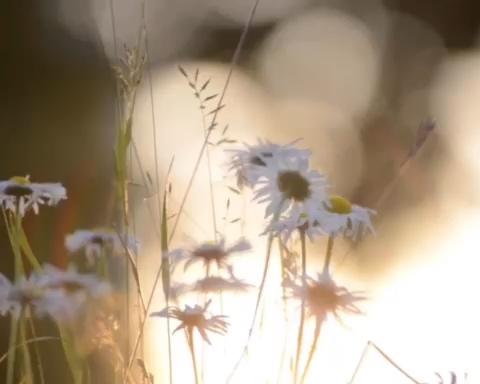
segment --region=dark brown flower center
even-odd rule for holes
[[[104,246],[105,244],[105,240],[102,236],[96,235],[92,237],[90,241],[93,245],[94,244],[101,246]]]
[[[213,248],[209,249],[199,249],[194,252],[193,251],[194,256],[205,259],[205,260],[210,261],[216,260],[218,261],[225,257],[226,253],[222,249],[218,248]]]
[[[32,194],[32,189],[29,187],[24,185],[20,185],[16,184],[18,185],[11,185],[6,187],[4,191],[4,194],[18,198],[22,197],[29,196]]]
[[[255,156],[250,159],[250,163],[253,165],[262,166],[266,166],[266,164],[262,159],[260,156]]]
[[[296,171],[284,171],[279,173],[277,180],[277,184],[279,189],[283,194],[286,198],[295,200],[296,201],[303,201],[307,199],[311,194],[309,181],[298,172]]]
[[[317,286],[315,285],[313,286],[309,286],[308,289],[307,301],[311,304],[316,307],[322,308],[328,311],[334,311],[338,304],[339,299],[335,287],[326,285]]]
[[[85,286],[77,282],[71,281],[66,281],[61,284],[61,288],[62,288],[68,293],[75,293],[79,291],[81,291],[85,289]]]

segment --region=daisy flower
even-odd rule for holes
[[[339,314],[341,311],[349,313],[358,314],[362,313],[356,305],[357,302],[366,299],[358,292],[350,292],[344,287],[338,286],[333,280],[328,272],[318,274],[317,280],[307,275],[306,285],[305,287],[301,284],[297,284],[291,280],[285,281],[285,286],[291,291],[292,297],[305,301],[305,304],[311,316],[315,317],[318,321],[322,321],[326,318],[328,314],[332,314],[337,320],[340,320]]]
[[[15,213],[19,213],[22,217],[30,208],[37,214],[39,210],[39,205],[45,204],[51,206],[57,205],[60,201],[67,198],[65,188],[59,183],[31,183],[28,176],[25,177],[14,177],[5,181],[0,181],[0,203],[7,209]]]
[[[228,263],[229,257],[236,253],[249,251],[252,247],[248,241],[244,239],[240,239],[232,245],[227,247],[224,239],[223,238],[217,242],[207,242],[199,244],[189,249],[177,249],[169,252],[168,257],[169,255],[175,264],[185,260],[184,270],[196,262],[202,262],[207,271],[210,269],[211,265],[215,263],[218,269],[224,268],[231,271],[231,267]]]
[[[0,274],[0,314],[3,315],[10,314],[17,319],[25,308],[29,307],[35,310],[42,306],[41,302],[44,293],[44,289],[38,279],[37,275],[33,274],[27,278],[23,277],[14,283],[11,283],[4,275]]]
[[[319,217],[322,213],[320,210],[312,211],[310,215],[297,208],[292,210],[286,215],[281,216],[278,221],[274,221],[269,224],[263,234],[266,234],[271,232],[276,236],[280,236],[284,242],[287,242],[290,238],[295,230],[303,230],[309,239],[313,241],[315,237],[322,236],[328,234],[319,226]]]
[[[125,247],[135,252],[139,245],[137,240],[129,235],[126,239],[121,238],[117,233],[109,229],[94,229],[92,230],[77,230],[73,233],[66,236],[65,241],[65,245],[69,252],[74,253],[83,250],[88,261],[91,265],[97,257],[98,258],[106,251],[116,255],[123,254]]]
[[[280,157],[276,159],[275,166],[265,168],[265,173],[257,182],[258,187],[255,192],[255,199],[262,203],[267,203],[265,217],[271,216],[277,213],[280,214],[291,209],[303,213],[309,217],[314,215],[322,203],[327,197],[326,190],[327,186],[326,177],[314,170],[309,169],[308,159],[300,157],[294,158]]]
[[[58,322],[71,322],[75,320],[82,309],[91,301],[102,299],[111,293],[111,288],[108,283],[100,280],[93,274],[83,274],[79,273],[73,268],[62,270],[50,265],[46,265],[43,269],[42,273],[38,276],[38,282],[45,291],[37,305],[37,311],[38,315],[48,314]]]
[[[196,329],[204,340],[209,344],[211,344],[206,331],[222,334],[226,334],[227,330],[228,324],[225,320],[226,316],[220,315],[212,316],[208,317],[206,314],[207,309],[211,301],[208,301],[203,307],[198,305],[192,306],[186,305],[183,310],[174,306],[167,307],[161,311],[152,313],[150,316],[155,316],[172,318],[180,321],[180,325],[172,332],[174,333],[181,329],[186,329],[189,335],[192,335],[193,330]]]
[[[199,280],[198,280],[187,288],[189,291],[205,293],[233,292],[245,292],[253,286],[242,281],[234,277],[225,278],[218,276],[208,276],[204,278]]]
[[[321,228],[327,233],[334,236],[339,234],[343,234],[348,237],[351,237],[355,240],[364,235],[369,231],[373,233],[375,232],[371,221],[371,216],[377,213],[373,210],[350,203],[345,197],[335,196],[330,196],[328,200],[324,202],[324,208],[322,214],[318,216],[318,222]]]
[[[244,186],[253,187],[264,174],[267,168],[275,165],[277,159],[281,157],[286,158],[301,158],[308,159],[311,153],[309,150],[297,149],[292,144],[281,145],[272,143],[268,141],[263,141],[259,139],[256,145],[249,145],[244,143],[245,148],[229,150],[231,157],[229,165],[229,171],[233,171],[237,178],[237,184],[240,188]]]

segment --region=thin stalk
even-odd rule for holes
[[[19,330],[20,338],[20,343],[22,344],[22,348],[23,360],[26,378],[26,383],[33,384],[33,373],[31,360],[30,351],[28,345],[24,343],[27,341],[26,328],[26,318],[27,314],[26,309],[23,309],[20,315],[20,332]]]
[[[298,380],[298,376],[300,359],[303,340],[303,336],[305,319],[305,294],[302,295],[301,305],[300,322],[297,339],[297,347],[294,368],[294,383],[296,384]],[[306,248],[305,229],[299,229],[301,245],[301,254],[302,282],[302,287],[305,293],[307,285],[307,281],[306,266],[307,262],[306,257]]]
[[[164,287],[164,292],[167,308],[169,305],[169,296],[170,278],[169,273],[170,263],[168,253],[168,235],[167,218],[166,191],[165,191],[162,211],[161,230],[161,234],[160,239],[161,243],[162,261],[155,277],[153,286],[150,293],[146,307],[146,314],[148,314],[156,289],[156,288],[161,276]],[[133,363],[139,343],[144,333],[147,316],[146,315],[141,325],[136,339],[134,348],[129,358],[128,369],[130,369]],[[167,331],[168,345],[171,346],[171,341],[170,322],[168,317],[167,320]],[[172,163],[171,162],[167,175],[167,181],[170,173]],[[171,359],[169,365],[173,366]]]
[[[363,363],[370,348],[370,341],[368,341],[365,345],[359,360],[357,364],[350,380],[348,383],[349,384],[353,384],[358,374]]]
[[[331,261],[334,241],[334,236],[332,235],[331,234],[328,238],[326,256],[324,261],[323,272],[328,274]]]
[[[191,356],[193,369],[195,378],[195,384],[200,384],[200,383],[197,366],[196,359],[195,349],[193,335],[193,330],[192,328],[188,328],[186,332],[186,336]]]
[[[33,345],[36,361],[37,359],[37,367],[40,380],[40,384],[45,384],[45,381],[43,367],[41,359],[41,356],[37,343],[33,343]],[[33,339],[37,339],[36,331],[35,328],[32,316],[30,316],[28,320],[30,326],[30,330]]]
[[[44,341],[60,341],[60,337],[44,336],[42,337],[32,338],[27,340],[24,344],[28,345],[31,344]],[[8,361],[8,357],[18,349],[22,347],[22,344],[16,344],[8,349],[0,358],[0,364],[1,364],[7,359]],[[18,325],[18,320],[17,323]]]
[[[287,313],[287,308],[286,291],[284,283],[287,277],[287,267],[285,261],[285,250],[280,237],[278,237],[278,241],[279,251],[281,266],[281,275],[282,289],[283,299],[282,297],[285,322],[288,322]]]
[[[370,340],[369,343],[380,355],[396,369],[414,384],[423,384],[414,378],[397,364],[396,362],[381,349],[374,343]]]
[[[314,333],[314,339],[311,346],[306,364],[303,373],[301,377],[300,384],[304,384],[306,378],[315,352],[316,350],[320,334],[321,329],[323,322],[322,320],[317,320],[316,323]]]
[[[23,265],[21,251],[18,241],[16,226],[17,219],[12,218],[12,214],[6,211],[2,205],[2,212],[9,239],[14,256],[14,276],[16,282],[20,278],[24,271]],[[20,322],[11,314],[11,320],[9,342],[9,350],[14,349],[16,344],[19,333],[19,328]],[[15,351],[10,355],[8,355],[6,384],[13,384],[15,368],[16,353]],[[20,210],[17,204],[17,212]],[[18,212],[16,216],[19,216]]]
[[[145,49],[146,53],[147,69],[149,87],[150,103],[151,107],[152,129],[154,158],[155,174],[155,183],[157,200],[158,216],[159,220],[162,216],[162,207],[160,193],[159,168],[159,164],[157,142],[157,129],[155,109],[155,102],[152,77],[151,64],[148,35],[146,19],[145,15],[146,1],[142,1],[142,20],[145,32]],[[169,377],[169,383],[173,384],[173,376],[172,372],[173,368],[172,359],[172,353],[170,329],[170,324],[169,319],[167,319],[168,347]],[[166,301],[168,306],[168,293],[167,295]],[[167,292],[169,291],[170,287],[168,287]]]
[[[374,348],[383,358],[404,376],[410,381],[414,384],[425,384],[417,380],[402,368],[388,355],[379,347],[373,342],[369,340],[363,351],[359,361],[356,367],[349,384],[353,384],[356,378],[362,364],[370,348]]]
[[[206,343],[204,339],[202,338],[201,360],[201,377],[203,383],[205,380],[205,349]],[[210,276],[210,272],[211,266],[208,262],[206,266],[205,277],[207,278],[211,277]],[[205,307],[207,304],[208,296],[208,292],[205,292],[203,296],[203,303]]]
[[[131,272],[136,284],[137,291],[140,301],[143,313],[146,317],[147,314],[147,307],[145,303],[143,292],[141,288],[141,284],[137,264],[135,259],[123,238],[122,237],[119,231],[117,231],[117,235],[118,235],[126,256],[127,256],[127,261],[131,267]]]
[[[6,384],[13,384],[15,367],[16,353],[15,349],[16,345],[16,341],[18,333],[18,327],[19,323],[17,318],[16,320],[12,314],[11,316],[10,328],[9,345],[8,350],[10,353],[8,354],[7,369]]]
[[[377,198],[371,207],[379,211],[391,195],[397,184],[408,170],[411,164],[418,156],[425,146],[428,138],[435,129],[435,122],[431,120],[426,120],[421,123],[417,131],[416,139],[407,155],[400,165],[397,172],[389,183],[385,185],[379,196]],[[340,268],[353,250],[351,245],[345,252],[340,261],[337,268]],[[381,223],[376,230],[380,229]]]
[[[286,322],[286,326],[287,328],[285,333],[284,336],[280,361],[276,383],[280,384],[281,380],[282,376],[283,377],[282,373],[285,361],[286,354],[287,350],[287,343],[289,335],[289,331],[288,322]]]
[[[265,286],[267,274],[269,266],[274,236],[271,231],[268,235],[265,261],[261,281],[258,292],[253,316],[251,324],[249,330],[246,343],[241,353],[240,357],[234,366],[231,372],[228,376],[226,382],[229,383],[238,368],[244,357],[247,353],[248,349],[253,333],[263,292]],[[272,219],[272,223],[277,221],[280,215],[281,209],[284,203],[283,199],[279,205],[279,206]]]
[[[212,119],[209,126],[203,143],[200,150],[185,192],[180,205],[169,239],[169,244],[174,236],[183,210],[188,197],[200,164],[202,158],[206,148],[207,148],[209,139],[214,127],[220,110],[233,74],[234,69],[238,61],[255,14],[258,5],[261,0],[254,0],[253,4],[246,23],[243,29],[238,43],[235,49],[231,62],[229,71],[221,94],[217,106],[214,111]]]

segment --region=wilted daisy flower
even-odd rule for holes
[[[227,262],[229,257],[233,254],[250,250],[252,245],[245,239],[240,239],[231,246],[227,247],[223,238],[216,242],[205,242],[188,249],[177,249],[172,251],[168,254],[171,258],[174,264],[185,261],[184,269],[185,270],[195,262],[202,262],[206,269],[209,270],[212,264],[215,263],[218,269],[224,268],[231,271],[231,267]]]
[[[39,205],[45,204],[51,206],[56,205],[60,201],[67,198],[65,188],[59,183],[31,183],[28,176],[24,177],[14,177],[5,181],[0,181],[0,203],[7,209],[15,213],[18,212],[22,217],[29,209],[33,209],[35,213],[38,213]]]
[[[245,149],[240,149],[228,150],[231,154],[231,159],[229,165],[229,170],[234,172],[237,177],[237,183],[239,187],[245,186],[252,187],[256,184],[260,177],[265,174],[266,168],[275,166],[277,158],[301,158],[308,159],[311,154],[309,150],[296,149],[292,144],[280,145],[266,141],[258,140],[257,144],[252,146],[244,143]]]
[[[319,225],[325,232],[334,236],[342,233],[346,236],[355,239],[365,234],[369,231],[374,233],[374,229],[371,222],[371,216],[376,213],[374,210],[353,204],[343,197],[339,196],[331,196],[328,200],[324,202],[324,209],[322,213],[318,218]]]
[[[218,276],[208,276],[204,278],[199,280],[198,280],[187,288],[187,291],[194,292],[209,293],[232,292],[242,292],[246,291],[252,287],[252,285],[248,284],[243,281],[236,278],[235,277],[225,278]]]
[[[120,237],[116,232],[108,229],[94,229],[92,230],[77,230],[73,233],[66,236],[65,241],[65,245],[68,250],[73,253],[84,250],[88,263],[92,264],[96,258],[100,257],[104,251],[117,255],[123,253],[126,247],[132,251],[136,251],[138,247],[138,241],[131,236],[127,236],[125,239]]]
[[[327,183],[325,177],[316,171],[309,169],[308,159],[300,157],[294,158],[289,158],[279,157],[276,161],[274,166],[270,167],[266,167],[264,175],[257,181],[258,188],[255,192],[255,197],[260,203],[267,202],[265,214],[266,218],[276,213],[280,214],[290,209],[305,213],[307,216],[314,215],[317,209],[327,197],[326,191]]]
[[[357,302],[366,299],[358,292],[350,292],[345,287],[337,286],[327,271],[318,275],[317,279],[307,276],[306,284],[305,288],[302,284],[296,284],[293,280],[288,280],[285,284],[286,288],[290,289],[293,297],[305,301],[305,305],[311,315],[320,321],[324,320],[328,314],[331,314],[340,321],[339,314],[341,311],[349,313],[358,314],[362,313],[356,305]]]
[[[171,306],[166,308],[161,311],[152,313],[151,316],[155,316],[173,318],[178,320],[182,323],[175,329],[173,333],[181,329],[186,329],[190,336],[195,328],[207,343],[211,344],[206,331],[208,331],[220,334],[225,334],[227,331],[228,324],[225,320],[226,316],[220,315],[207,317],[206,312],[211,301],[208,301],[203,307],[198,305],[193,306],[193,307],[186,305],[183,310],[177,307]]]

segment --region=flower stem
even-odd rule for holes
[[[274,236],[272,231],[268,235],[267,243],[266,256],[262,276],[261,282],[258,290],[254,312],[247,338],[247,341],[238,360],[235,364],[232,370],[227,378],[226,383],[229,383],[238,368],[244,357],[247,353],[248,349],[253,333],[263,292],[265,286],[267,274],[269,266],[271,253],[273,242]],[[282,200],[279,205],[277,210],[274,215],[272,219],[272,223],[276,222],[279,218],[282,207],[284,203],[284,200]]]
[[[33,345],[35,356],[37,363],[38,373],[40,381],[41,384],[45,384],[44,372],[39,349],[37,343],[33,343]],[[33,339],[37,339],[36,331],[35,328],[32,316],[30,316],[28,320],[30,327],[31,334]]]
[[[294,383],[297,383],[298,375],[298,371],[302,346],[303,339],[303,335],[305,319],[305,295],[302,295],[301,305],[300,322],[297,339],[297,347],[295,360],[294,371]],[[302,287],[305,292],[306,289],[306,245],[305,232],[303,229],[299,229],[301,243],[302,271]]]
[[[186,332],[188,346],[189,346],[191,356],[192,360],[192,364],[195,378],[195,384],[200,384],[200,382],[197,367],[195,351],[193,336],[193,330],[192,328],[188,328]]]
[[[18,227],[21,220],[18,204],[16,214],[9,214],[2,206],[2,212],[6,227],[13,254],[14,254],[14,278],[16,282],[24,274],[24,270],[18,233]],[[22,321],[19,322],[12,313],[11,320],[9,342],[9,351],[12,350],[14,351],[8,355],[6,384],[12,384],[14,380],[16,353],[14,350],[19,334],[19,326],[22,327]],[[22,312],[20,316],[23,316],[23,309]]]
[[[18,322],[12,314],[11,318],[9,342],[9,346],[8,351],[12,351],[8,354],[7,369],[6,384],[13,384],[14,378],[14,373],[16,354],[15,348],[18,331]]]
[[[324,273],[328,273],[329,272],[330,262],[331,264],[332,253],[334,241],[334,236],[332,235],[330,235],[328,239],[326,255],[324,263],[323,271]]]
[[[23,359],[25,372],[25,382],[28,384],[33,384],[33,373],[30,352],[29,348],[26,343],[27,339],[26,332],[27,309],[25,308],[21,311],[20,320],[20,342],[22,346]]]
[[[314,337],[309,353],[306,365],[305,366],[300,382],[300,384],[304,383],[308,373],[314,354],[316,350],[319,338],[322,325],[323,321],[321,320],[317,320],[316,323],[314,333]]]

